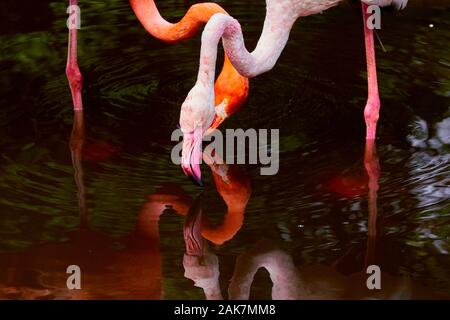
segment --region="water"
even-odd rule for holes
[[[177,126],[180,106],[195,81],[200,42],[200,36],[172,47],[148,36],[135,17],[127,1],[80,1],[82,21],[79,37],[79,64],[84,77],[84,142],[79,137],[80,129],[71,135],[74,118],[70,93],[64,73],[67,48],[66,5],[65,1],[29,1],[25,14],[22,2],[5,2],[1,22],[0,188],[0,297],[5,298],[125,298],[205,299],[205,292],[197,286],[212,286],[208,295],[219,295],[215,276],[225,299],[231,279],[236,269],[231,293],[244,280],[245,262],[260,258],[270,264],[280,260],[282,273],[302,277],[298,288],[290,288],[281,278],[279,286],[293,298],[332,297],[328,286],[339,280],[345,288],[369,260],[390,275],[383,288],[391,286],[406,297],[414,297],[400,277],[408,276],[422,298],[450,292],[450,233],[449,170],[450,116],[449,5],[443,1],[428,5],[417,2],[401,13],[387,12],[383,17],[382,41],[388,53],[377,52],[382,105],[377,152],[381,170],[378,193],[369,190],[364,160],[364,123],[362,115],[366,94],[364,51],[360,17],[345,5],[299,21],[292,32],[288,46],[274,70],[251,80],[250,98],[241,110],[224,124],[224,128],[281,128],[280,172],[275,176],[259,176],[259,166],[230,167],[231,185],[214,179],[210,169],[203,164],[205,188],[195,187],[170,160],[170,134]],[[248,48],[254,47],[261,31],[265,10],[263,1],[219,1],[242,24]],[[207,220],[204,261],[184,256],[186,249],[183,230],[185,215],[195,198],[197,210],[189,214],[195,216],[201,209]],[[250,298],[271,298],[272,283],[266,271],[259,270],[252,285]],[[158,1],[162,15],[173,22],[182,16],[193,1]],[[66,267],[73,264],[81,266],[83,291],[66,290]],[[245,204],[245,197],[250,195],[247,206],[229,212],[221,194],[233,205]],[[313,291],[314,278],[326,286]],[[376,168],[376,158],[368,164]]]

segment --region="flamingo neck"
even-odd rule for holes
[[[215,76],[215,70],[217,58],[217,49],[219,41],[222,37],[225,50],[231,62],[240,74],[246,77],[252,77],[272,69],[278,59],[288,40],[290,30],[298,16],[290,11],[283,12],[284,6],[277,6],[269,1],[267,9],[267,13],[262,34],[254,51],[250,54],[246,49],[240,24],[236,19],[224,14],[217,14],[213,16],[207,24],[202,35],[202,45],[200,57],[200,67],[197,81],[211,89],[213,88]]]
[[[154,36],[164,41],[167,41],[167,30],[171,28],[172,24],[163,19],[160,14],[153,0],[130,0],[130,4],[136,15],[138,19],[142,24],[147,31]]]
[[[275,65],[288,40],[290,31],[294,23],[298,19],[298,14],[293,10],[286,3],[280,4],[273,1],[267,1],[266,16],[262,33],[256,47],[252,53],[248,52],[246,48],[241,28],[237,20],[233,25],[233,31],[223,35],[223,42],[224,48],[233,65],[242,76],[249,77],[254,77],[272,69]]]
[[[226,14],[225,10],[215,3],[203,3],[192,5],[181,20],[176,23],[171,23],[165,20],[160,14],[157,8],[154,0],[130,0],[131,6],[139,20],[146,30],[155,37],[163,41],[170,43],[176,43],[194,36],[202,25],[207,23],[211,16],[216,13],[221,13]]]
[[[202,35],[202,43],[200,55],[200,65],[198,74],[197,83],[202,85],[211,90],[214,88],[215,72],[217,58],[218,44],[223,34],[227,32],[228,25],[222,21],[228,21],[233,18],[222,14],[218,14],[213,16],[207,25]]]
[[[277,3],[273,1],[267,1],[266,14],[262,33],[255,49],[251,54],[253,58],[251,62],[247,66],[243,66],[246,70],[245,74],[248,74],[250,77],[258,75],[268,71],[274,67],[276,63],[287,43],[289,38],[290,32],[295,22],[298,18],[298,14],[291,8],[285,4]],[[230,44],[231,48],[227,52],[231,51],[234,44],[230,41],[224,40],[225,45]]]
[[[234,237],[241,228],[243,224],[244,220],[244,215],[245,211],[243,209],[234,211],[229,209],[228,210],[221,225],[216,227],[207,226],[202,232],[202,236],[206,239],[217,245],[221,245],[230,240]]]

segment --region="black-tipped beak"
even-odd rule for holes
[[[201,178],[201,173],[200,166],[199,164],[194,162],[195,160],[193,154],[194,153],[193,148],[189,151],[189,162],[187,163],[182,163],[181,167],[186,176],[188,176],[190,179],[192,181],[199,186],[203,188],[204,184]]]
[[[204,184],[202,180],[201,177],[197,176],[194,174],[194,170],[191,165],[186,166],[182,165],[183,173],[184,171],[185,175],[189,177],[191,181],[192,181],[197,185],[203,188]]]

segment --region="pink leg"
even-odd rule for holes
[[[362,2],[362,6],[364,25],[365,42],[367,66],[368,88],[368,98],[364,113],[366,124],[366,139],[371,140],[376,139],[376,128],[379,117],[380,101],[378,89],[375,49],[374,44],[374,31],[367,26],[367,21],[369,17],[367,10],[368,5]]]
[[[76,26],[79,24],[78,17],[77,13],[72,11],[70,14],[70,22],[69,35],[68,56],[66,68],[66,73],[71,91],[73,102],[74,110],[83,110],[82,99],[82,76],[78,66],[77,59],[77,30]],[[77,0],[70,0],[70,6],[74,6],[77,5]]]

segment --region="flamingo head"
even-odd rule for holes
[[[196,84],[189,93],[181,108],[180,119],[180,127],[183,133],[183,141],[181,165],[183,172],[197,184],[203,187],[200,165],[202,158],[202,140],[204,135],[213,121],[214,117],[214,97],[208,91],[206,87]]]

